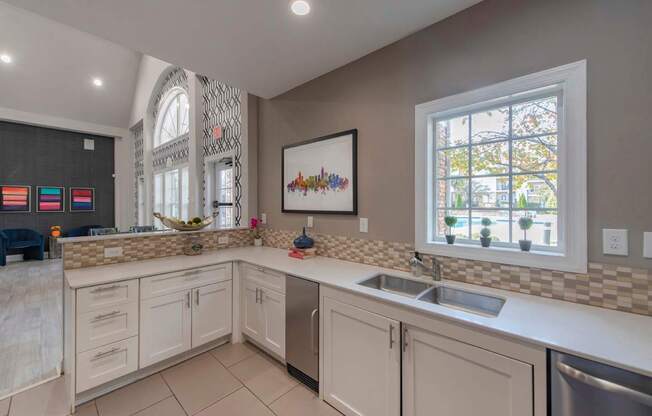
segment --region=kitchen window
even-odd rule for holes
[[[580,62],[416,106],[416,169],[415,173],[416,211],[415,247],[423,252],[511,264],[581,272],[586,270],[586,98],[585,62]],[[532,241],[531,252],[520,252],[519,241],[524,237],[517,220],[522,217],[531,217],[533,225],[527,232],[527,239]],[[491,246],[487,249],[479,245],[482,218],[491,219]],[[458,222],[452,227],[447,227],[443,219],[448,216],[455,217]],[[446,244],[445,234],[455,235],[455,244]]]
[[[170,91],[162,102],[155,129],[154,140],[154,148],[180,138],[189,133],[189,105],[188,96],[183,88],[175,88]]]

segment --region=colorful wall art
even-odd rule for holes
[[[37,212],[65,212],[65,192],[64,187],[48,186],[37,186]]]
[[[95,192],[94,188],[88,188],[70,187],[70,212],[89,212],[95,210]]]
[[[282,152],[282,213],[301,213],[346,214],[357,215],[357,131],[356,129],[330,135],[283,147]]]
[[[10,213],[11,212],[16,213],[31,212],[31,186],[0,185],[0,212]]]

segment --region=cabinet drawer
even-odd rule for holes
[[[283,294],[285,293],[285,275],[279,272],[267,269],[262,267],[249,264],[243,264],[242,269],[246,278],[255,282],[259,285]]]
[[[79,314],[91,311],[95,311],[106,308],[131,302],[137,301],[139,288],[138,279],[131,280],[84,288],[77,290],[77,310]]]
[[[231,279],[232,275],[231,263],[198,269],[194,269],[148,277],[141,279],[141,299],[146,299],[169,294],[188,289]]]
[[[84,313],[77,316],[77,351],[80,352],[95,348],[138,335],[138,302],[132,302],[130,303]]]
[[[76,363],[77,367],[76,390],[77,393],[87,390],[115,379],[137,370],[138,368],[138,337],[131,338],[78,354]]]

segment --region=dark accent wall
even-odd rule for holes
[[[259,212],[266,213],[271,228],[299,230],[306,220],[305,215],[281,213],[280,173],[281,149],[283,145],[353,128],[358,128],[359,214],[369,219],[369,234],[360,234],[356,217],[317,216],[315,232],[401,242],[414,242],[414,105],[584,59],[588,62],[588,218],[589,260],[594,261],[650,268],[652,260],[642,258],[643,231],[652,231],[652,195],[650,191],[652,142],[650,123],[652,104],[652,0],[484,0],[476,5],[399,41],[270,100],[261,99],[259,109]],[[630,257],[606,256],[602,254],[601,228],[629,228]]]
[[[0,229],[9,228],[30,228],[47,235],[51,225],[60,225],[66,230],[88,224],[98,224],[108,227],[114,227],[114,139],[105,137],[0,121],[0,185],[32,185],[32,209],[30,213],[0,213]],[[38,185],[64,186],[66,195],[66,213],[36,213],[36,189]],[[96,208],[95,212],[73,213],[69,212],[69,190],[70,186],[75,187],[95,187]],[[83,150],[84,138],[95,139],[95,151]]]

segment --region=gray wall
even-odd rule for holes
[[[64,230],[88,224],[99,224],[111,228],[114,223],[114,139],[105,137],[4,122],[0,122],[0,184],[32,185],[32,212],[24,214],[20,213],[0,213],[0,229],[9,228],[32,228],[47,236],[50,225],[61,225]],[[66,213],[36,213],[36,189],[37,185],[66,186]],[[69,213],[69,190],[70,186],[94,187],[96,194],[96,211],[88,213]],[[95,151],[83,151],[83,138],[95,138]]]
[[[589,257],[591,261],[652,267],[652,260],[642,259],[642,232],[652,230],[652,195],[650,191],[652,142],[650,125],[652,104],[652,0],[485,0],[477,5],[415,34],[273,99],[259,101],[259,211],[267,214],[270,227],[297,230],[305,221],[305,215],[280,213],[280,157],[282,145],[352,128],[359,128],[359,216],[369,218],[369,234],[358,234],[358,219],[354,217],[316,216],[315,225],[318,232],[413,243],[414,213],[414,106],[419,103],[474,89],[512,78],[583,59],[588,60],[588,189]],[[630,229],[630,256],[626,258],[601,255],[601,231],[603,227]]]

